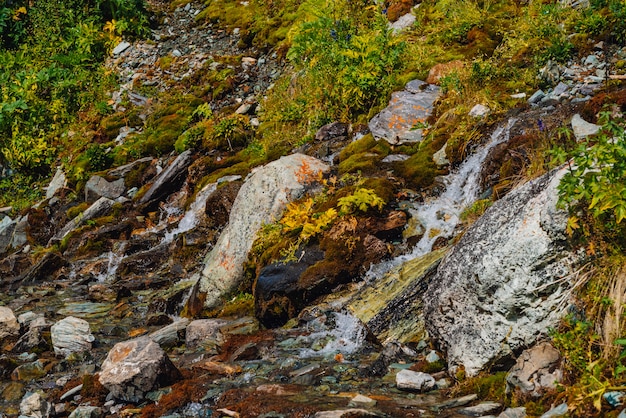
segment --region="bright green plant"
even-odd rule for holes
[[[367,212],[370,208],[374,208],[380,211],[384,207],[385,203],[372,189],[358,188],[354,193],[348,196],[340,198],[338,201],[338,206],[340,210],[340,214],[350,214],[358,211],[363,212]]]
[[[609,113],[603,112],[599,119],[602,126],[601,132],[596,136],[582,140],[571,153],[572,157],[569,170],[562,180],[559,188],[560,202],[575,209],[579,205],[590,211],[594,217],[600,219],[610,228],[619,224],[626,218],[626,134],[622,120],[611,119]]]

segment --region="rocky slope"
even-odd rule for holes
[[[363,416],[526,416],[525,408],[507,408],[503,399],[479,399],[474,392],[462,395],[449,389],[462,374],[473,375],[491,368],[508,370],[516,357],[520,359],[507,378],[510,389],[540,395],[562,377],[559,357],[550,346],[524,351],[544,338],[566,310],[582,257],[565,235],[567,214],[556,207],[556,190],[563,168],[513,188],[465,231],[460,213],[478,199],[493,193],[506,164],[515,164],[521,144],[539,123],[542,130],[570,123],[576,136],[585,137],[598,128],[579,117],[598,109],[590,96],[602,87],[605,52],[600,45],[586,57],[566,68],[546,66],[552,82],[550,90],[519,97],[520,108],[483,130],[481,139],[463,162],[451,168],[445,145],[436,161],[443,173],[429,190],[410,190],[398,179],[401,166],[409,157],[390,147],[422,140],[422,131],[411,129],[435,112],[440,88],[414,79],[392,97],[390,106],[372,119],[369,128],[378,142],[358,158],[378,158],[373,147],[389,146],[388,155],[376,162],[382,176],[336,191],[337,163],[352,157],[339,154],[367,139],[365,129],[339,124],[324,126],[313,143],[255,169],[246,177],[226,173],[203,184],[202,178],[221,163],[222,155],[199,155],[192,150],[157,158],[145,158],[98,174],[86,181],[84,197],[73,197],[60,170],[48,187],[46,199],[14,219],[5,216],[0,223],[1,308],[0,407],[4,416],[47,417],[146,416],[334,417]],[[164,9],[165,17],[152,42],[121,43],[108,64],[120,75],[121,89],[111,94],[114,108],[123,107],[127,97],[146,119],[154,111],[147,87],[163,90],[176,83],[194,80],[211,59],[226,55],[243,57],[235,64],[214,60],[214,68],[229,67],[236,72],[228,93],[215,99],[214,109],[230,108],[256,126],[255,106],[283,68],[275,54],[238,48],[238,33],[192,23],[201,6],[192,3],[174,10]],[[302,208],[299,219],[315,227],[325,214],[336,222],[298,241],[287,227],[275,231],[274,244],[290,240],[297,243],[290,258],[283,247],[270,263],[264,256],[272,250],[255,239],[306,198],[327,204],[312,216]],[[375,191],[386,198],[378,210],[370,199],[363,209],[349,207],[342,216],[332,213],[369,184],[380,186]],[[119,128],[115,139],[122,142],[142,125]],[[485,107],[472,110],[472,117],[479,121],[491,111]],[[176,58],[168,71],[155,64],[164,57]],[[552,416],[567,413],[567,405],[554,408]]]

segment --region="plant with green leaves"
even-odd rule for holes
[[[602,222],[608,230],[618,228],[619,224],[626,218],[626,131],[624,127],[624,121],[619,119],[611,119],[610,113],[602,112],[599,118],[602,128],[599,134],[582,140],[568,153],[559,147],[554,153],[562,158],[570,155],[569,170],[563,178],[559,187],[560,204],[570,207],[572,214],[569,225],[571,229],[577,229],[579,217],[576,213],[579,208],[589,211],[594,217]]]

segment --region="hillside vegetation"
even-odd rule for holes
[[[254,127],[231,106],[219,107],[213,103],[231,94],[233,70],[206,66],[200,73],[162,90],[136,85],[137,92],[151,99],[152,112],[143,119],[128,96],[122,97],[122,105],[114,109],[111,93],[118,88],[115,75],[104,64],[121,40],[150,39],[150,26],[161,24],[159,8],[185,6],[185,0],[146,5],[142,0],[117,0],[3,1],[0,10],[0,207],[12,205],[14,215],[43,198],[45,185],[59,165],[68,174],[70,190],[78,197],[91,174],[147,156],[162,156],[191,149],[198,155],[220,154],[220,164],[206,164],[196,189],[227,174],[247,174],[251,169],[313,142],[318,128],[333,121],[365,125],[410,79],[426,79],[435,65],[444,63],[438,83],[443,93],[432,117],[423,124],[427,134],[422,143],[392,147],[367,135],[340,152],[339,179],[327,184],[330,201],[303,201],[291,205],[281,223],[283,230],[268,231],[259,254],[292,255],[295,247],[329,226],[339,211],[355,212],[378,208],[395,197],[378,177],[378,162],[393,151],[411,156],[395,173],[404,185],[426,193],[443,171],[431,158],[445,143],[452,167],[459,164],[491,126],[509,113],[529,106],[511,95],[555,87],[541,69],[583,58],[601,41],[608,57],[626,44],[626,2],[622,0],[591,0],[588,6],[574,7],[550,0],[532,1],[425,0],[417,7],[414,1],[249,0],[244,7],[238,0],[206,0],[195,21],[239,34],[239,47],[253,55],[274,54],[285,68],[260,102],[259,127]],[[501,165],[493,196],[467,210],[468,223],[513,187],[573,158],[572,170],[561,186],[562,204],[570,209],[569,234],[591,261],[584,267],[577,290],[580,309],[552,333],[554,342],[567,360],[567,383],[536,404],[537,411],[563,398],[583,416],[602,415],[601,395],[626,383],[626,337],[623,333],[623,294],[626,211],[626,137],[622,112],[626,109],[626,90],[621,79],[606,79],[601,91],[585,105],[583,117],[604,127],[598,135],[577,143],[570,132],[568,114],[555,129],[530,126],[517,150],[521,158]],[[409,12],[416,16],[415,24],[397,34],[387,26]],[[487,105],[493,112],[485,119],[472,119],[467,113],[476,104]],[[469,392],[490,381],[498,391],[504,383],[488,377],[464,383]],[[120,126],[141,126],[123,142],[115,142]],[[626,59],[618,57],[609,64],[623,75]],[[156,63],[163,71],[176,64],[176,57]],[[242,56],[220,57],[240,65]],[[512,399],[509,403],[531,405],[526,399]],[[293,234],[285,240],[284,230]]]

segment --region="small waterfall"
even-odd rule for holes
[[[347,313],[333,312],[332,319],[334,323],[332,329],[314,332],[306,337],[307,341],[314,343],[317,341],[325,341],[324,345],[321,349],[317,350],[310,348],[301,349],[299,353],[300,358],[322,357],[331,356],[339,353],[348,355],[357,352],[364,344],[366,337],[366,331],[362,323],[355,317]]]
[[[100,273],[96,276],[96,280],[101,283],[105,282],[108,279],[114,277],[121,262],[124,258],[124,254],[126,250],[127,245],[127,241],[122,241],[117,245],[109,252],[105,255],[108,259],[107,267],[106,271]]]
[[[476,200],[480,193],[480,175],[483,163],[492,148],[497,145],[508,141],[510,137],[510,131],[517,119],[511,118],[506,125],[501,125],[494,130],[490,137],[489,141],[463,162],[457,171],[451,173],[444,178],[446,189],[444,193],[409,210],[410,214],[418,220],[426,231],[411,253],[377,265],[372,267],[366,277],[371,278],[380,277],[396,266],[406,261],[420,256],[430,252],[435,241],[440,237],[451,237],[460,221],[461,212]]]
[[[161,244],[167,244],[172,242],[176,236],[195,228],[202,218],[206,207],[206,202],[208,198],[217,189],[217,183],[210,183],[198,192],[194,201],[190,206],[188,210],[173,230],[166,232]]]

